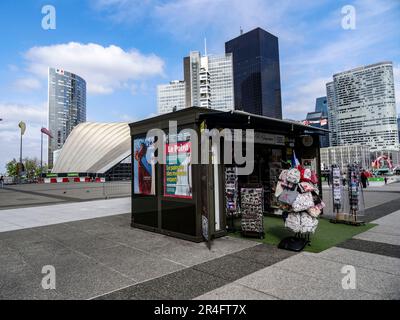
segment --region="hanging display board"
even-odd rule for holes
[[[154,137],[147,138],[144,137],[140,138],[134,139],[134,158],[133,162],[134,190],[134,194],[151,195],[155,195],[155,174],[154,161],[151,160],[154,156]]]
[[[191,141],[186,141],[184,142],[171,143],[166,145],[166,162],[164,176],[164,196],[167,197],[188,198],[192,198],[191,167]]]
[[[364,202],[363,191],[360,178],[360,169],[357,164],[347,165],[346,171],[347,170],[346,174],[342,174],[342,172],[337,165],[333,165],[331,171],[332,185],[332,194],[333,214],[334,218],[329,221],[335,223],[342,223],[354,225],[361,225],[365,223],[361,219],[364,214]]]
[[[242,233],[245,236],[256,236],[264,239],[263,211],[263,188],[241,188],[241,209],[242,217],[241,221]]]

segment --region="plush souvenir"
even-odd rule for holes
[[[278,198],[279,201],[285,204],[287,204],[292,205],[294,201],[295,201],[299,194],[296,190],[284,189],[283,190],[279,197]]]
[[[278,198],[281,194],[283,192],[283,188],[281,184],[281,182],[278,182],[275,189],[275,197]]]
[[[305,169],[301,172],[301,181],[308,182],[312,181],[311,180],[311,178],[312,174],[310,169],[307,168]]]
[[[296,233],[301,231],[301,221],[300,214],[290,213],[289,213],[285,221],[285,227],[289,228],[290,229],[294,232]]]
[[[322,200],[320,203],[315,206],[316,207],[321,210],[324,208],[325,208],[326,205],[325,204]]]
[[[312,194],[309,192],[304,193],[298,194],[297,198],[295,200],[292,204],[293,211],[297,212],[304,211],[311,207],[314,207],[314,203]]]
[[[317,184],[318,182],[318,178],[315,172],[316,171],[311,171],[311,176],[310,180],[313,184]]]
[[[293,168],[289,170],[287,176],[287,182],[295,184],[299,183],[300,179],[300,172],[297,168]]]
[[[300,226],[301,224],[300,232],[303,233],[314,233],[317,227],[318,223],[318,219],[315,218],[306,213],[302,213],[300,219]]]
[[[316,218],[321,214],[321,210],[316,206],[314,207],[312,207],[307,210],[307,211],[312,217]]]
[[[286,182],[287,180],[287,178],[288,170],[282,170],[279,176],[279,180],[283,182]]]
[[[315,188],[311,183],[307,182],[300,182],[299,185],[299,187],[302,193],[307,192],[311,192],[315,190]]]

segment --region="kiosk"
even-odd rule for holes
[[[131,226],[193,241],[199,242],[217,237],[224,236],[229,225],[229,214],[240,214],[240,191],[250,188],[262,189],[262,209],[264,213],[272,213],[277,209],[274,189],[282,166],[291,161],[294,150],[298,159],[306,165],[314,168],[320,177],[320,165],[319,142],[320,135],[327,134],[327,130],[304,125],[298,122],[274,119],[241,111],[222,112],[198,107],[193,107],[129,124],[132,142],[132,166],[133,170],[132,187],[132,217]],[[235,168],[235,164],[216,163],[202,164],[200,160],[196,164],[192,163],[192,143],[198,144],[198,150],[205,151],[200,139],[194,142],[186,133],[189,128],[199,136],[207,130],[240,129],[254,129],[254,169],[250,175],[238,175],[236,180],[231,174],[228,188],[225,182],[229,166]],[[147,133],[153,129],[161,129],[165,134],[164,152],[166,161],[164,165],[153,160],[156,138],[146,138]],[[224,160],[224,141],[217,145],[210,142],[208,151],[211,161],[218,155]],[[173,137],[169,134],[170,121],[177,121],[177,136]],[[235,206],[231,204],[231,199],[235,199]],[[247,152],[243,146],[243,155]],[[322,195],[321,181],[319,187]]]

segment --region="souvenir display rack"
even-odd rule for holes
[[[284,213],[283,218],[285,222],[285,226],[293,232],[294,236],[288,237],[282,240],[278,246],[279,248],[294,251],[302,251],[306,245],[310,245],[310,234],[314,233],[318,225],[318,217],[325,205],[319,195],[318,180],[315,172],[306,167],[298,166],[289,170],[283,170],[280,175],[276,188],[275,195],[279,200],[281,208]]]
[[[365,225],[364,221],[360,220],[360,217],[364,215],[364,201],[363,190],[360,177],[360,169],[357,164],[347,165],[347,191],[346,193],[343,187],[343,179],[338,177],[338,170],[340,173],[340,169],[336,166],[332,166],[332,184],[333,206],[336,214],[335,218],[329,221],[333,223],[342,223],[356,226]],[[340,180],[340,188],[338,185],[338,180]]]
[[[240,217],[240,211],[238,189],[238,182],[237,167],[225,167],[225,189],[226,215],[229,222],[227,225],[227,232],[236,232],[236,229],[234,225],[234,219]]]
[[[246,188],[241,188],[241,216],[242,214],[241,224],[242,234],[243,236],[264,238],[265,234],[264,228],[263,213],[264,191],[262,187],[248,187]]]

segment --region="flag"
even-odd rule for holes
[[[26,130],[26,126],[25,122],[21,121],[20,121],[18,125],[21,130],[21,135],[25,135],[24,134]]]
[[[47,129],[43,127],[42,126],[41,131],[42,133],[47,135],[49,138],[53,138],[53,137],[50,131]]]
[[[321,119],[320,122],[321,127],[322,126],[326,126],[327,124],[327,119]]]
[[[293,149],[292,162],[292,166],[294,167],[298,167],[296,166],[300,165],[300,163],[296,156],[295,152]]]

